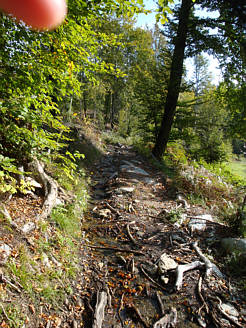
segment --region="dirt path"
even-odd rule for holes
[[[215,222],[211,222],[208,216],[198,219],[196,215],[209,214],[197,206],[190,206],[184,198],[179,196],[162,174],[129,148],[120,146],[110,146],[106,156],[92,168],[91,206],[83,225],[84,243],[82,247],[82,256],[84,288],[83,293],[84,307],[82,324],[86,327],[201,327],[245,327],[245,301],[236,288],[212,257],[216,255],[213,248],[215,236],[225,232],[226,228]],[[181,270],[191,263],[198,267],[185,273],[182,280]]]

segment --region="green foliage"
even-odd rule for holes
[[[188,163],[188,160],[187,155],[181,140],[177,140],[176,142],[169,142],[167,146],[166,152],[164,155],[164,160],[169,162],[176,166],[183,165]]]
[[[174,224],[175,222],[179,222],[182,218],[183,211],[181,210],[183,209],[171,209],[173,210],[169,211],[167,215],[165,215],[165,218],[170,221],[170,222]]]
[[[73,202],[66,207],[62,205],[54,208],[51,215],[51,220],[56,222],[60,230],[61,230],[66,234],[72,237],[76,238],[80,234],[80,230],[81,218],[84,212],[87,207],[88,194],[87,194],[85,182],[84,183],[83,178],[73,179],[73,184],[73,189],[76,193],[76,198]]]

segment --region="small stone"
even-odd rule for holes
[[[30,232],[36,228],[36,226],[34,222],[29,222],[25,224],[21,229],[22,232],[26,234]]]
[[[99,262],[98,265],[100,270],[102,270],[102,269],[104,265],[102,262]]]
[[[159,272],[163,274],[170,270],[176,269],[176,268],[178,265],[174,260],[165,253],[163,253],[160,258],[158,265]]]
[[[55,202],[55,206],[63,206],[64,204],[64,203],[61,199],[57,198],[56,198]]]
[[[155,182],[152,178],[146,177],[147,178],[143,178],[142,181],[147,184],[151,184],[151,185],[155,183]]]
[[[234,317],[238,317],[239,316],[239,312],[235,309],[235,307],[228,303],[225,303],[221,304],[221,307],[224,312],[229,315]]]
[[[48,268],[52,267],[51,266],[50,262],[49,261],[48,256],[44,253],[43,252],[41,259],[42,264]]]
[[[99,210],[99,215],[106,218],[110,216],[111,214],[111,213],[110,209],[106,209],[108,208]]]
[[[166,276],[161,276],[161,280],[165,283],[163,284],[167,284],[169,282],[169,278],[165,277]]]
[[[7,262],[8,258],[9,257],[11,253],[11,249],[10,246],[9,246],[6,244],[1,244],[0,247],[0,264],[5,264]]]
[[[246,252],[246,239],[234,238],[223,238],[221,241],[221,246],[227,253],[240,252]]]
[[[26,177],[26,183],[27,181],[29,185],[35,188],[42,188],[42,185],[32,178],[30,177]]]
[[[117,189],[119,190],[119,191],[127,193],[130,193],[134,191],[135,187],[121,187]]]

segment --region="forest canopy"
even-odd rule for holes
[[[73,163],[77,155],[64,153],[64,148],[69,139],[69,123],[74,122],[91,122],[102,130],[109,127],[124,137],[131,137],[135,142],[149,145],[157,157],[161,158],[169,140],[181,143],[190,158],[212,162],[223,162],[231,154],[232,146],[241,142],[239,153],[243,152],[243,142],[246,137],[245,110],[245,7],[242,0],[236,3],[229,1],[182,0],[175,8],[171,6],[174,1],[159,1],[158,22],[151,28],[136,27],[136,18],[138,13],[145,12],[142,1],[92,1],[70,0],[68,4],[68,14],[63,24],[52,32],[41,32],[33,31],[22,23],[17,23],[2,13],[0,22],[1,42],[0,53],[0,104],[1,108],[0,127],[0,184],[1,192],[14,192],[19,188],[15,175],[19,173],[18,167],[26,167],[35,158],[48,162],[57,161],[69,176],[74,169]],[[212,85],[204,52],[215,55],[218,59],[224,76],[223,81],[218,86]],[[194,58],[195,73],[191,81],[186,77],[184,61],[188,56]],[[202,18],[197,15],[197,8],[210,12],[215,11],[219,13],[219,18]],[[217,33],[210,33],[213,28]]]

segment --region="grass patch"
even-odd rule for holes
[[[245,179],[246,179],[246,159],[242,158],[244,159],[238,160],[240,161],[234,160],[230,162],[229,163],[229,167],[233,173],[240,176]]]
[[[42,222],[38,222],[36,230],[32,234],[27,237],[30,243],[24,242],[20,237],[15,244],[15,256],[10,257],[3,271],[4,276],[10,281],[14,281],[16,286],[21,290],[21,294],[6,284],[4,291],[0,293],[0,301],[2,308],[0,306],[0,323],[6,321],[6,327],[21,327],[30,317],[29,305],[32,304],[34,308],[33,315],[39,314],[40,303],[45,302],[47,307],[59,311],[65,300],[73,291],[73,282],[76,278],[80,269],[79,264],[79,253],[81,233],[81,220],[87,205],[87,189],[85,179],[81,176],[76,178],[73,186],[70,186],[76,194],[71,203],[66,206],[60,206],[54,209],[49,219]],[[12,296],[15,291],[17,296],[12,299],[11,307],[8,301]]]

